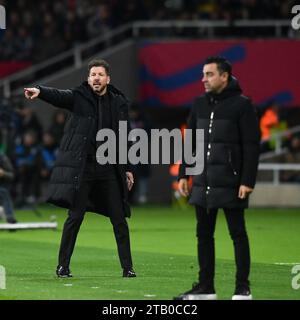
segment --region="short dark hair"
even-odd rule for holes
[[[91,68],[96,67],[103,67],[105,70],[107,75],[111,74],[110,73],[110,65],[105,60],[101,59],[93,59],[95,60],[91,60],[88,64],[88,74],[90,74],[90,72]]]
[[[228,73],[229,77],[229,79],[232,75],[232,66],[230,62],[224,58],[220,56],[210,56],[205,60],[204,64],[210,64],[215,63],[220,74],[226,72]]]

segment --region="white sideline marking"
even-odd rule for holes
[[[57,222],[41,222],[39,223],[31,222],[29,223],[18,223],[12,224],[8,223],[0,224],[0,230],[4,230],[15,229],[13,230],[20,229],[56,229],[57,227]]]
[[[278,265],[296,265],[300,264],[300,262],[293,262],[289,263],[281,262],[277,262],[273,264]]]
[[[156,297],[156,295],[150,294],[145,294],[144,297]]]
[[[65,284],[63,285],[68,287],[70,286],[73,286],[73,284]]]

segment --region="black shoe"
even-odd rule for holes
[[[216,300],[217,296],[215,290],[212,286],[208,286],[202,285],[199,283],[194,283],[192,289],[176,297],[174,297],[174,300]]]
[[[123,277],[129,277],[127,278],[136,277],[136,274],[133,269],[123,269]]]
[[[232,300],[252,300],[252,297],[249,285],[238,285],[235,290],[233,297],[232,295]]]
[[[72,275],[70,269],[68,267],[64,267],[59,265],[56,270],[56,275],[60,278],[67,278],[72,277]]]
[[[14,218],[7,218],[7,223],[13,224],[17,223],[17,220]]]

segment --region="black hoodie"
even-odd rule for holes
[[[231,77],[227,85],[222,92],[218,94],[213,93],[209,93],[211,92],[205,94],[212,105],[218,102],[227,98],[242,94],[242,90],[236,78],[232,76]]]

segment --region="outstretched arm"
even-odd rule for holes
[[[66,109],[72,112],[74,100],[73,91],[69,89],[70,90],[61,90],[59,89],[42,86],[36,86],[38,87],[28,88],[24,88],[24,93],[26,98],[32,100],[38,98],[39,98],[44,101],[51,104],[56,107]]]

